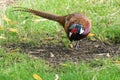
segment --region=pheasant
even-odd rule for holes
[[[41,17],[54,21],[58,22],[61,26],[62,25],[66,33],[68,38],[71,42],[73,41],[77,41],[75,47],[78,48],[79,44],[79,40],[80,40],[86,37],[90,32],[91,27],[91,23],[89,19],[85,15],[77,13],[74,13],[62,16],[53,14],[46,12],[35,10],[27,8],[19,7],[15,7],[15,10],[13,11],[19,11],[28,12]]]

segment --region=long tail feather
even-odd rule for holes
[[[60,23],[64,23],[63,22],[62,16],[60,16],[48,13],[47,12],[39,11],[27,8],[19,7],[13,7],[16,9],[12,11],[19,11],[28,12],[41,17],[51,20],[56,21]]]

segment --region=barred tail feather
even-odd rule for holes
[[[39,11],[27,8],[19,7],[13,7],[16,9],[12,11],[17,11],[28,12],[41,17],[51,20],[56,21],[60,23],[61,23],[61,18],[62,20],[62,24],[63,22],[62,16],[60,16],[48,13],[47,12]]]

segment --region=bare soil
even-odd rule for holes
[[[31,56],[29,57],[37,58],[41,58],[47,61],[48,63],[59,64],[67,61],[78,62],[82,60],[87,60],[101,58],[110,58],[114,56],[115,55],[120,55],[120,44],[110,44],[103,42],[102,42],[98,40],[94,41],[86,39],[85,39],[80,42],[80,48],[77,50],[73,48],[74,49],[68,48],[66,48],[63,44],[59,42],[59,43],[56,44],[58,45],[52,44],[45,44],[36,46],[31,48],[29,44],[23,44],[25,43],[17,44],[13,44],[9,46],[7,46],[8,51],[16,50],[16,49],[20,48],[20,52],[27,53]]]

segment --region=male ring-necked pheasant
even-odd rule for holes
[[[61,24],[63,27],[67,35],[67,36],[71,42],[73,41],[77,41],[76,46],[77,48],[79,40],[84,38],[90,33],[91,23],[90,21],[85,15],[77,13],[67,14],[69,15],[61,16],[45,12],[31,9],[27,8],[19,7],[14,7],[17,8],[13,11],[19,11],[28,12],[41,17],[51,20],[55,21]]]

